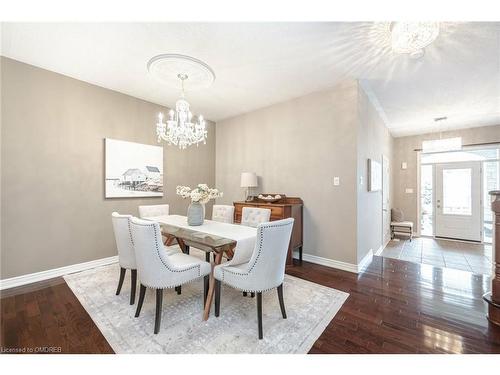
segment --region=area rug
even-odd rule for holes
[[[136,305],[129,305],[130,289],[130,279],[128,273],[120,295],[115,295],[119,272],[118,263],[64,276],[66,282],[116,353],[307,353],[348,297],[346,293],[287,275],[284,282],[284,297],[288,319],[282,319],[276,289],[263,293],[263,324],[264,336],[263,340],[258,340],[257,325],[256,298],[243,297],[242,293],[227,286],[222,285],[220,318],[213,315],[213,308],[207,322],[202,321],[202,280],[182,286],[182,295],[177,295],[174,290],[164,290],[161,329],[158,335],[153,334],[155,307],[155,292],[148,289],[140,317],[134,318]]]

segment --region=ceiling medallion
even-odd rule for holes
[[[190,110],[190,106],[185,97],[185,92],[209,87],[215,79],[215,74],[211,68],[204,62],[195,58],[188,56],[176,54],[163,54],[154,57],[147,63],[148,72],[170,87],[181,87],[181,98],[176,101],[175,109],[169,110],[169,118],[164,124],[163,120],[164,116],[162,112],[158,116],[158,121],[156,125],[156,132],[159,143],[163,138],[169,145],[173,144],[182,149],[194,144],[198,145],[201,142],[206,143],[207,134],[206,123],[202,115],[198,115],[195,121]]]
[[[417,59],[423,56],[425,52],[425,47],[429,46],[439,35],[439,22],[391,22],[389,25],[389,29],[391,37],[391,43],[392,49],[395,53],[404,54],[408,54],[412,59]]]

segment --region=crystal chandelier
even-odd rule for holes
[[[391,41],[392,49],[395,53],[408,54],[412,58],[418,58],[424,56],[424,48],[431,44],[437,37],[439,33],[439,22],[392,22],[389,27],[391,35]]]
[[[202,115],[199,115],[196,122],[193,122],[193,116],[190,110],[190,105],[185,99],[184,83],[188,78],[188,74],[178,74],[177,76],[181,81],[182,92],[181,97],[176,103],[174,112],[172,108],[169,112],[169,119],[164,124],[163,120],[164,116],[159,112],[156,132],[158,137],[158,143],[162,140],[167,141],[169,145],[173,144],[177,146],[181,149],[185,149],[186,147],[195,144],[197,145],[201,142],[206,143],[207,133],[205,120]]]

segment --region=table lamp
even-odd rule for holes
[[[253,172],[244,172],[242,173],[241,174],[241,187],[246,188],[245,201],[249,201],[249,196],[250,188],[253,187],[257,187],[258,185],[257,175]]]

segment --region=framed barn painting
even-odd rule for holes
[[[163,147],[111,139],[105,138],[105,198],[159,197],[163,197]]]

